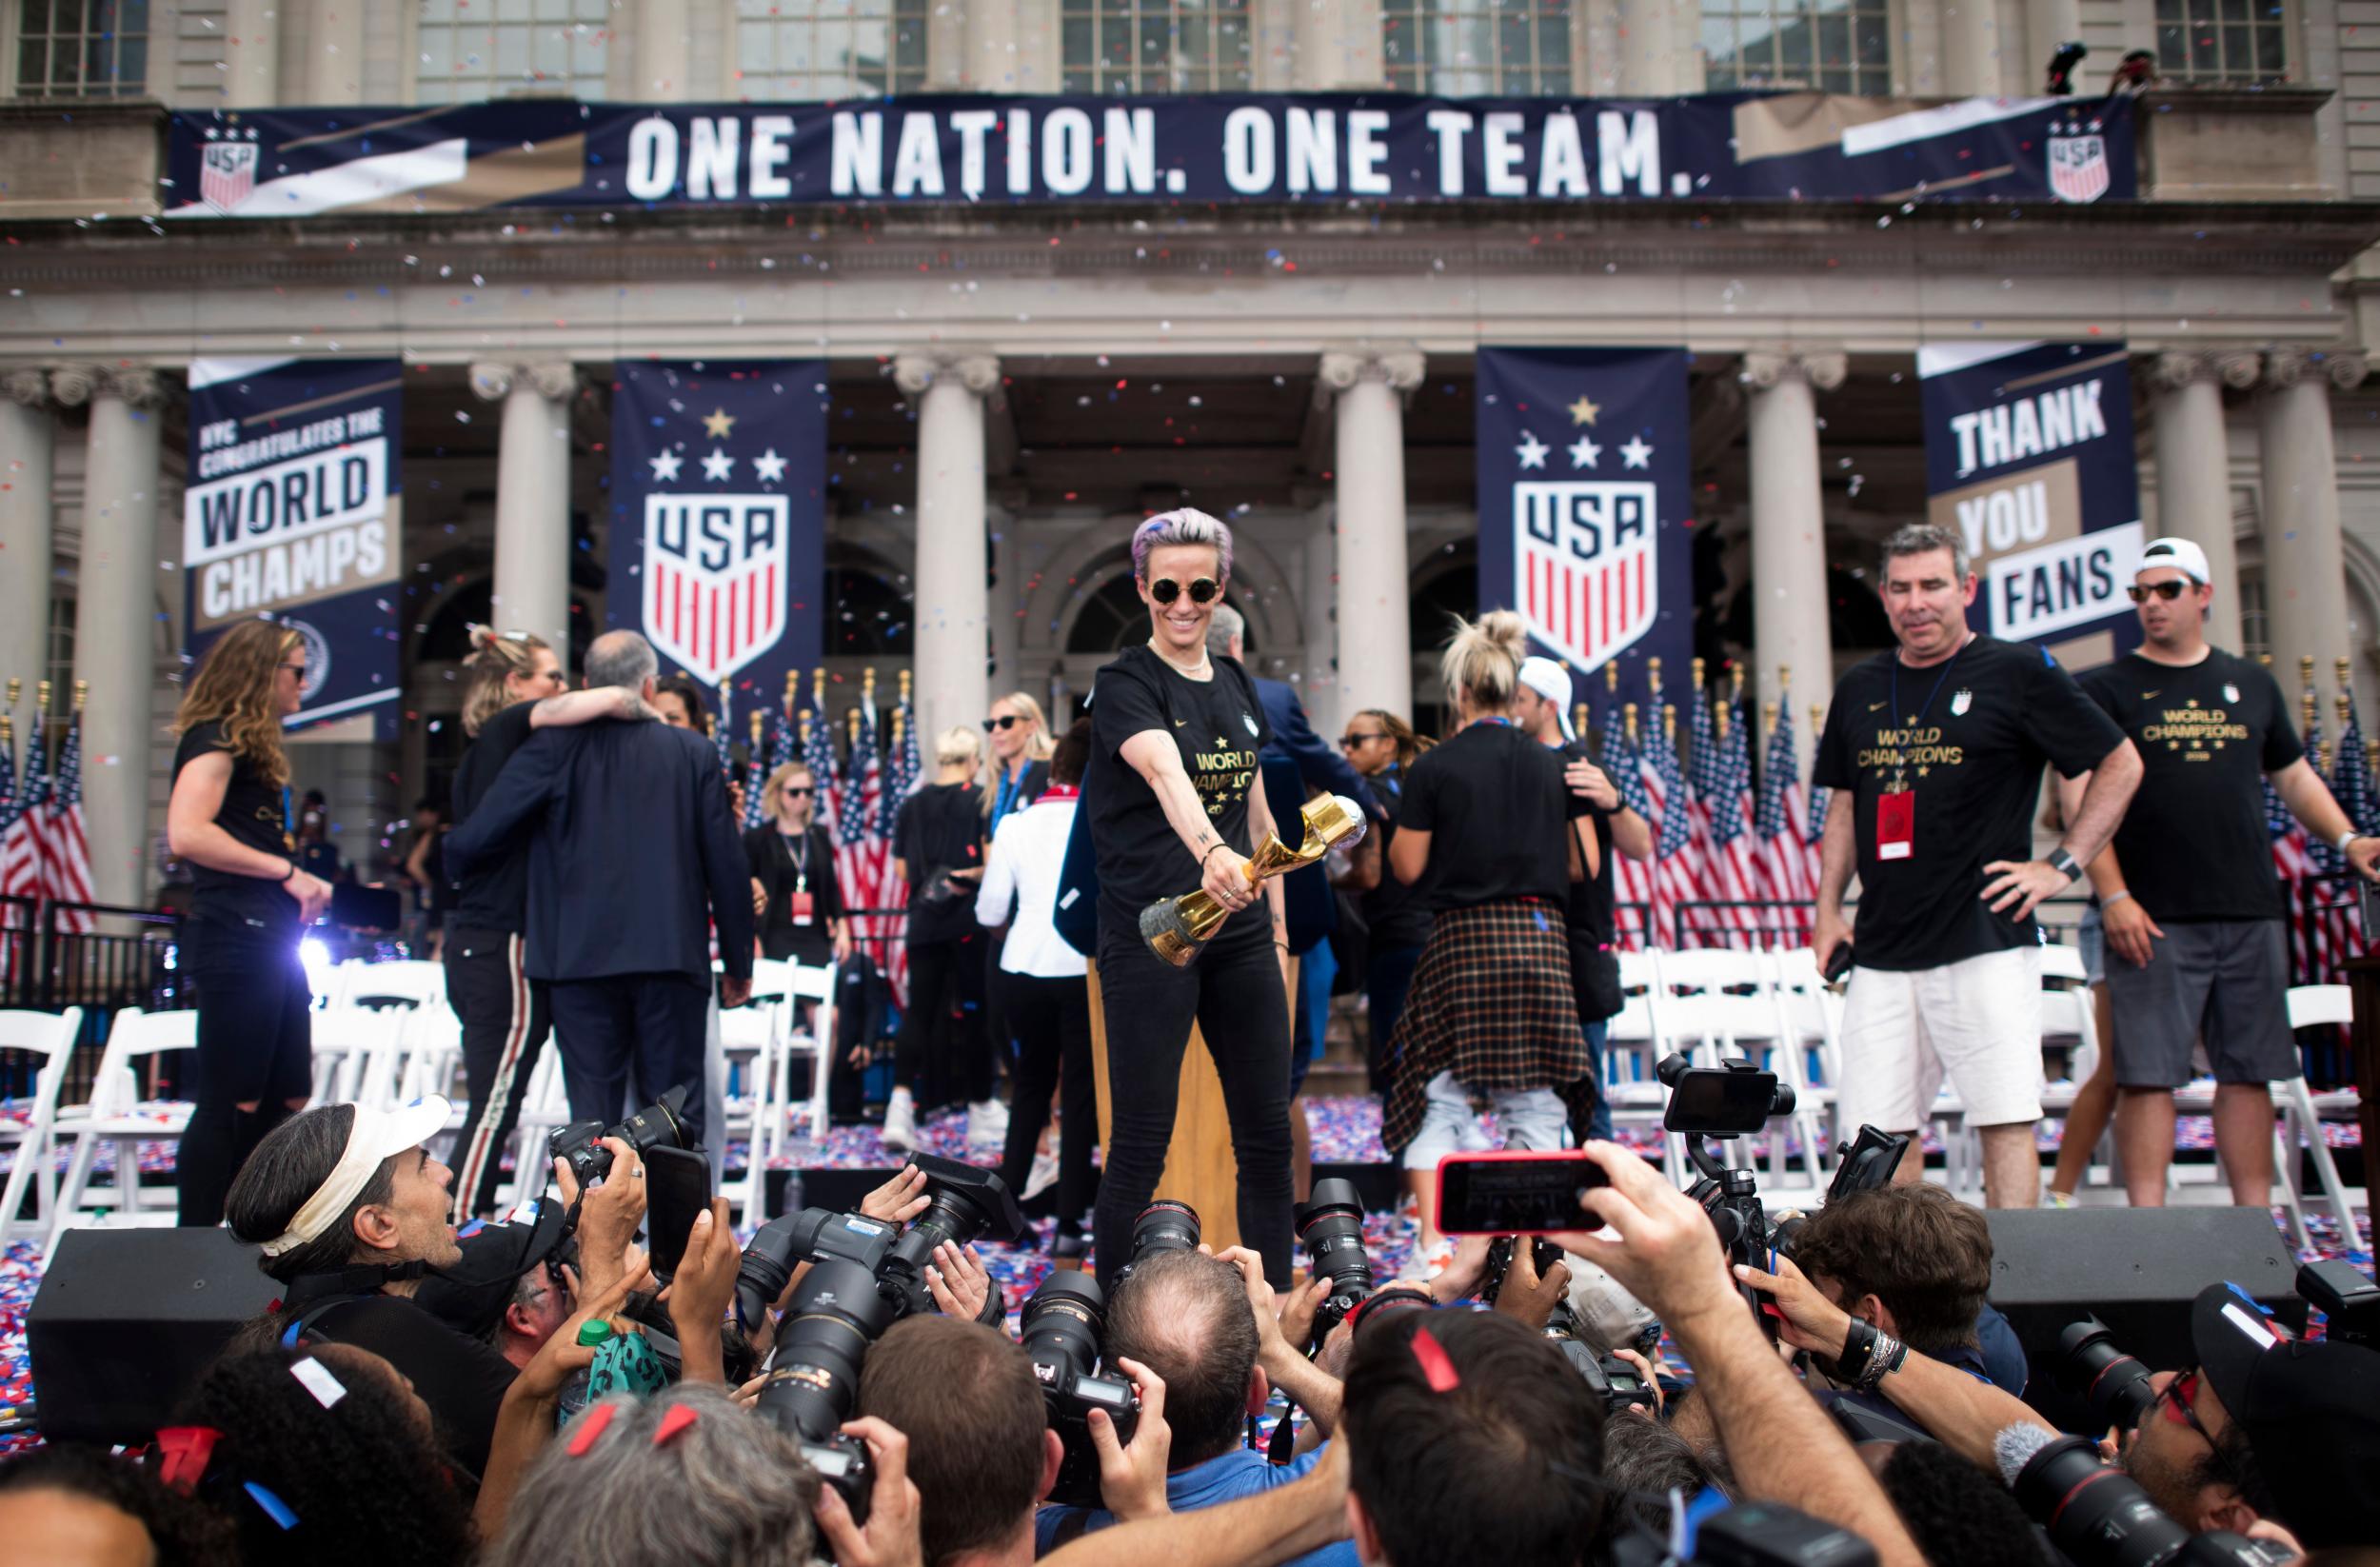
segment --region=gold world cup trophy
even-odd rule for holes
[[[1250,884],[1318,862],[1334,846],[1359,843],[1366,830],[1365,817],[1354,802],[1344,796],[1319,796],[1302,807],[1303,840],[1296,850],[1289,849],[1276,834],[1268,834],[1245,864]],[[1140,929],[1150,949],[1162,960],[1180,968],[1194,962],[1229,912],[1202,888],[1189,894],[1152,903],[1140,917]]]

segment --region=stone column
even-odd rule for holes
[[[1939,41],[1942,84],[1945,91],[1957,96],[1993,96],[2002,91],[2003,67],[2023,70],[2033,65],[2013,44],[2014,34],[2000,28],[1995,0],[1949,0],[1941,9]]]
[[[1756,684],[1766,696],[1780,665],[1793,671],[1795,691],[1822,702],[1834,684],[1818,440],[1814,390],[1838,387],[1846,374],[1846,357],[1839,353],[1747,353],[1740,377],[1750,395],[1749,434]],[[1805,771],[1816,739],[1798,724],[1795,733]]]
[[[225,83],[223,102],[225,108],[268,108],[280,105],[280,9],[293,0],[228,0],[224,18]]]
[[[704,101],[715,95],[707,90],[698,91],[690,81],[690,25],[684,0],[637,0],[631,98],[649,102]],[[724,47],[733,50],[733,33],[729,32]]]
[[[2334,657],[2354,652],[2356,640],[2350,629],[2330,401],[2330,388],[2350,389],[2364,379],[2368,364],[2361,353],[2280,348],[2265,355],[2265,392],[2258,401],[2267,625],[2276,675],[2289,694],[2302,657],[2311,656],[2326,671]]]
[[[1301,701],[1316,733],[1332,742],[1343,727],[1342,715],[1351,709],[1345,704],[1336,661],[1335,580],[1338,566],[1335,521],[1327,505],[1304,507],[1307,523],[1302,595],[1304,652],[1299,684]]]
[[[985,401],[1000,386],[1000,362],[990,355],[920,351],[900,354],[895,363],[895,383],[918,404],[918,492],[914,591],[916,701],[922,748],[930,754],[933,737],[948,725],[978,723],[988,704],[987,655]]]
[[[355,0],[309,0],[308,36],[311,45],[304,82],[300,86],[305,105],[322,107],[354,105],[363,102],[362,76],[365,65],[364,6]],[[285,8],[298,0],[279,0]]]
[[[19,367],[0,378],[0,680],[21,678],[29,694],[47,671],[49,600],[52,576],[54,414],[50,405],[49,377],[38,368]]]
[[[1334,469],[1336,486],[1339,675],[1334,686],[1347,697],[1341,707],[1378,706],[1411,719],[1412,704],[1407,512],[1403,454],[1402,398],[1422,381],[1425,356],[1417,349],[1326,351],[1320,361],[1317,396],[1337,398]]]
[[[1294,80],[1299,90],[1377,89],[1386,81],[1379,0],[1299,0],[1291,9]]]
[[[158,505],[166,387],[153,369],[79,366],[59,369],[52,377],[52,392],[62,404],[90,403],[81,527],[74,669],[90,692],[84,724],[84,805],[95,902],[134,906],[146,903],[149,865],[149,803],[159,570]]]
[[[2256,383],[2259,356],[2249,352],[2220,353],[2168,352],[2159,356],[2153,368],[2157,391],[2152,426],[2157,495],[2156,535],[2180,536],[2199,545],[2207,557],[2214,594],[2205,631],[2216,645],[2236,652],[2241,645],[2237,568],[2222,389],[2226,386],[2243,389]]]
[[[481,400],[503,403],[496,500],[496,543],[492,613],[497,630],[526,630],[545,639],[568,662],[571,619],[568,582],[570,537],[570,400],[575,391],[576,372],[567,362],[529,365],[485,363],[470,367],[471,389]]]

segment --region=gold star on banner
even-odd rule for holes
[[[1568,410],[1574,420],[1574,425],[1595,426],[1601,407],[1583,394],[1577,401],[1569,406]]]
[[[1920,765],[1917,770],[1918,776],[1922,778],[1930,775],[1930,766]]]
[[[713,412],[703,419],[707,435],[713,439],[725,440],[730,438],[732,427],[736,421],[735,417],[726,415],[723,407],[715,407]]]

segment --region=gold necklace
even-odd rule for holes
[[[1191,667],[1185,667],[1171,658],[1159,646],[1153,635],[1146,645],[1153,653],[1186,678],[1197,679],[1202,674],[1211,674],[1211,658],[1202,646],[1199,664]]]

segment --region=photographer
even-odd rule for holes
[[[1130,1277],[1118,1285],[1108,1308],[1104,1349],[1108,1364],[1138,1363],[1163,1383],[1163,1414],[1173,1440],[1164,1493],[1171,1511],[1191,1512],[1287,1484],[1305,1476],[1323,1460],[1318,1452],[1277,1466],[1244,1444],[1248,1419],[1265,1410],[1272,1385],[1262,1362],[1282,1366],[1293,1355],[1270,1311],[1251,1306],[1252,1281],[1261,1282],[1264,1270],[1256,1253],[1240,1251],[1237,1262],[1188,1250],[1161,1252],[1137,1260]],[[1103,1529],[1116,1520],[1109,1512],[1052,1506],[1036,1515],[1037,1544],[1043,1553],[1087,1530]],[[1337,1384],[1308,1364],[1300,1392],[1293,1393],[1325,1428],[1338,1412]],[[1354,1567],[1356,1557],[1344,1545],[1333,1545],[1297,1558],[1310,1567]],[[1267,1356],[1268,1333],[1280,1346]]]

